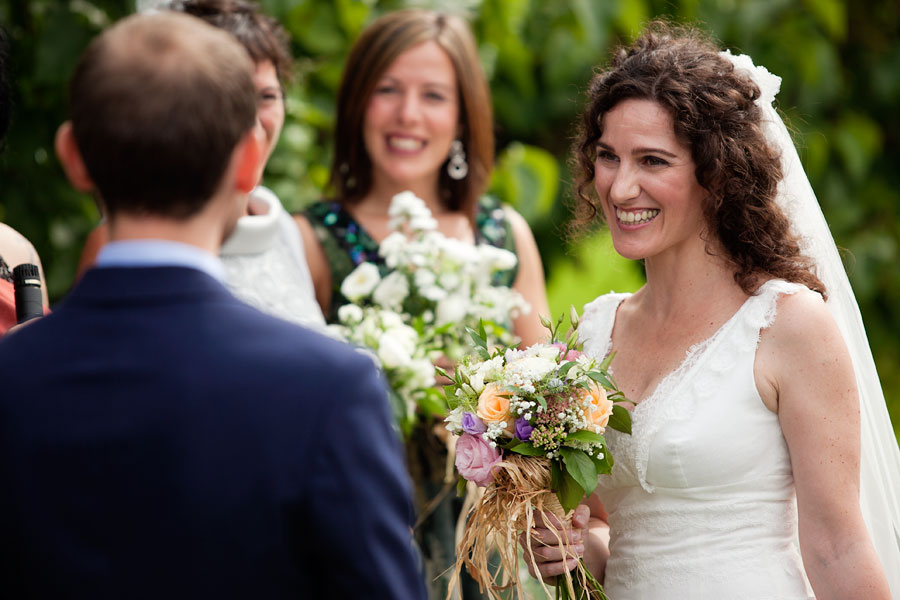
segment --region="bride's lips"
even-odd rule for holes
[[[626,228],[639,227],[645,225],[655,219],[661,210],[657,209],[638,208],[634,209],[624,209],[614,206],[615,213],[617,224]]]

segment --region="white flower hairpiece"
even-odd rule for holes
[[[719,53],[719,54],[730,61],[736,69],[747,72],[760,89],[761,95],[757,102],[759,106],[771,105],[780,89],[782,78],[773,74],[764,67],[755,65],[750,57],[744,54],[736,55],[731,54],[730,50],[726,50]]]

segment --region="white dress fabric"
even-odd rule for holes
[[[807,289],[803,286],[773,279],[762,286],[711,338],[691,348],[680,367],[665,377],[654,391],[634,408],[632,436],[607,429],[607,439],[616,464],[610,475],[600,476],[597,490],[609,515],[611,554],[603,587],[611,600],[658,600],[676,598],[712,600],[814,599],[805,575],[797,543],[797,508],[790,459],[777,416],[765,407],[757,390],[753,370],[760,331],[775,321],[777,297]],[[608,294],[586,305],[580,329],[587,354],[601,359],[609,353],[616,309],[628,294]]]
[[[298,227],[291,216],[285,211],[277,197],[268,188],[256,187],[251,194],[250,203],[253,214],[239,219],[235,229],[223,245],[220,254],[226,270],[226,281],[233,294],[245,302],[271,315],[324,332],[326,324],[316,298]]]

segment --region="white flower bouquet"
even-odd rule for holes
[[[378,247],[388,273],[383,276],[378,266],[369,262],[361,263],[341,284],[341,292],[351,303],[338,310],[339,324],[333,326],[344,338],[372,350],[383,368],[393,392],[394,408],[400,428],[407,434],[421,414],[444,417],[447,409],[442,392],[437,388],[433,364],[439,360],[457,363],[468,350],[467,328],[473,328],[483,321],[486,339],[491,343],[513,345],[516,341],[509,328],[512,317],[528,312],[529,307],[519,293],[508,287],[491,285],[496,272],[515,267],[517,258],[511,252],[485,244],[473,245],[443,235],[437,229],[437,223],[423,201],[410,192],[404,192],[393,197],[389,210],[391,233]]]
[[[455,460],[461,492],[468,480],[486,489],[468,516],[465,532],[457,550],[456,577],[464,565],[492,599],[499,589],[517,588],[520,599],[525,595],[518,578],[516,541],[523,532],[529,545],[535,510],[554,513],[562,522],[597,484],[599,475],[609,473],[614,463],[604,437],[607,426],[630,434],[631,414],[616,402],[626,401],[607,371],[611,356],[601,363],[583,354],[577,337],[578,315],[572,309],[572,328],[563,342],[556,337],[563,318],[554,325],[542,319],[551,334],[549,343],[534,345],[525,350],[500,348],[490,351],[483,331],[471,332],[478,354],[460,362],[446,391],[451,410],[445,421],[447,429],[458,437]],[[582,565],[559,579],[556,598],[604,598],[599,584]],[[488,558],[496,551],[501,565],[491,571]]]

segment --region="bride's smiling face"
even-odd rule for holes
[[[608,224],[616,251],[628,259],[644,259],[686,244],[704,243],[701,237],[705,227],[702,202],[707,193],[698,183],[690,148],[676,137],[672,117],[664,107],[655,101],[642,99],[629,99],[619,103],[603,116],[603,133],[597,142],[594,184]]]

